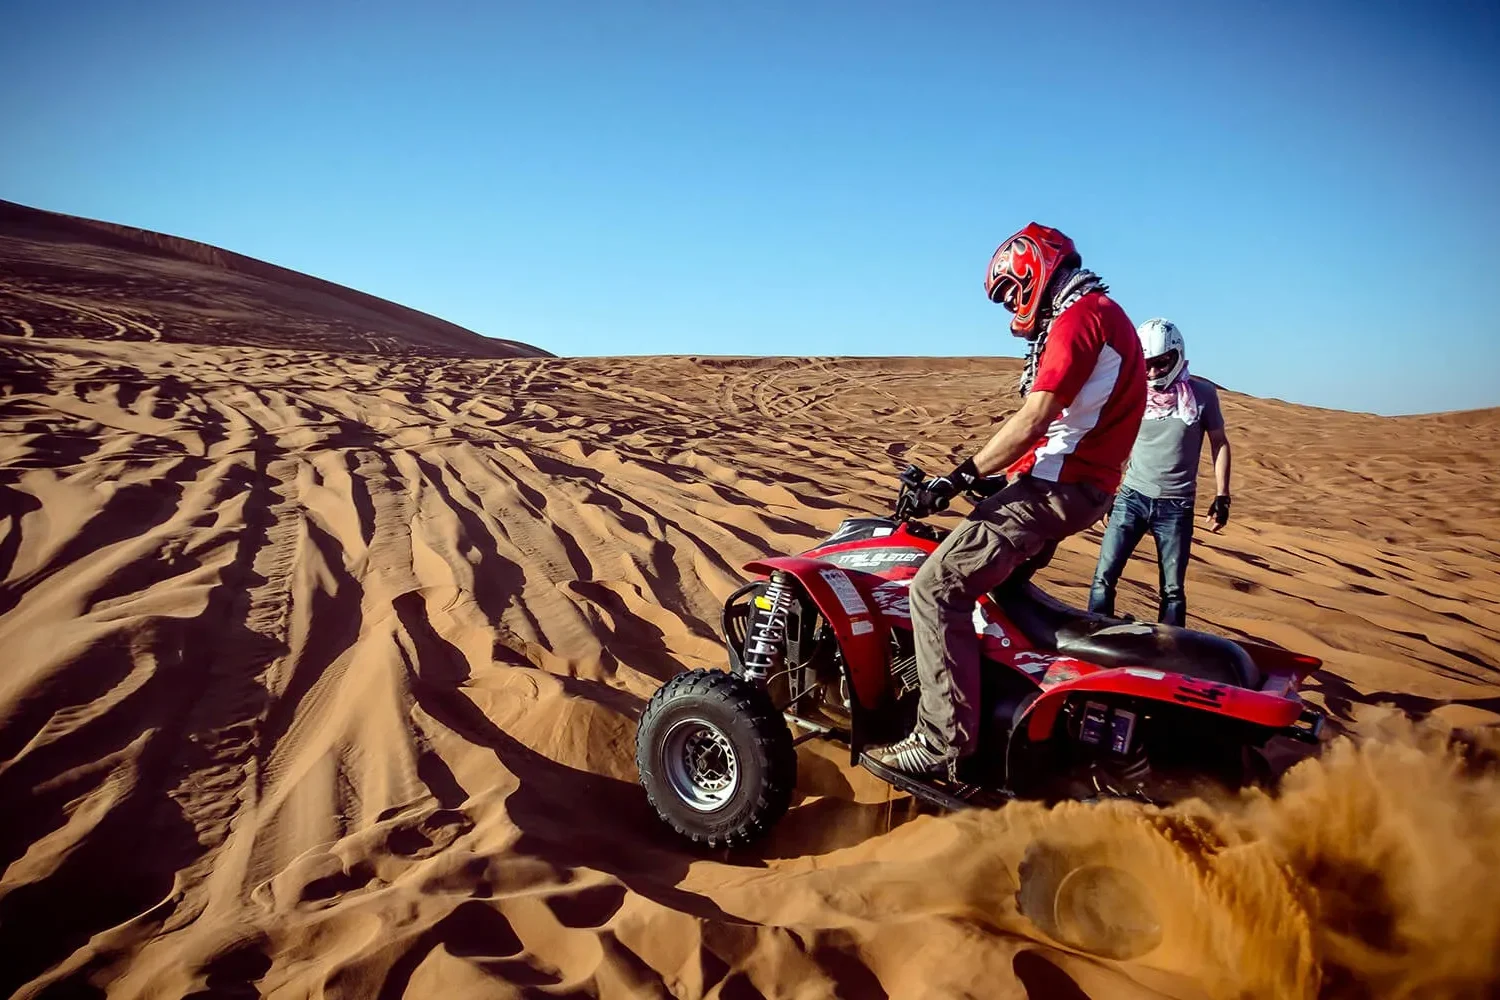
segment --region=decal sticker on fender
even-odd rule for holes
[[[1044,673],[1057,657],[1053,655],[1028,651],[1024,651],[1014,654],[1014,662],[1017,667],[1029,674],[1039,674]]]
[[[868,634],[874,631],[874,627],[872,623],[866,620],[859,620],[851,623],[851,633],[854,635],[861,635]]]
[[[902,548],[887,548],[841,552],[818,556],[822,561],[845,568],[872,572],[921,562],[927,555],[922,549]]]
[[[843,572],[832,569],[820,569],[819,574],[831,588],[846,613],[852,616],[868,614],[868,609],[854,585]]]
[[[895,581],[882,584],[872,589],[872,597],[882,613],[893,617],[910,618],[908,586],[910,581]]]
[[[1173,696],[1175,700],[1192,706],[1217,709],[1222,707],[1229,690],[1225,685],[1194,679],[1185,679],[1179,685]]]
[[[1044,688],[1048,688],[1077,679],[1080,671],[1068,661],[1055,661],[1049,668],[1040,685]]]
[[[1007,648],[1011,646],[1011,640],[1006,634],[1002,626],[989,620],[980,606],[976,604],[973,614],[973,621],[977,634],[997,640],[1001,646]]]

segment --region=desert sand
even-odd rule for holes
[[[1275,791],[1160,811],[1137,805],[1020,805],[959,815],[921,814],[831,748],[804,744],[794,808],[768,842],[736,852],[686,850],[655,820],[634,780],[633,721],[656,685],[682,668],[723,664],[717,612],[753,557],[807,547],[848,513],[886,510],[901,465],[946,466],[1016,405],[1017,362],[1000,359],[557,358],[200,244],[0,205],[0,995],[91,997],[984,997],[1493,997],[1500,970],[1500,779],[1479,754],[1447,750],[1443,731],[1458,726],[1484,745],[1500,717],[1500,411],[1385,419],[1223,393],[1236,459],[1235,518],[1222,535],[1199,534],[1189,577],[1190,626],[1273,641],[1327,661],[1307,690],[1332,716],[1322,756],[1291,765]],[[1164,943],[1131,962],[1106,961],[1053,943],[1016,911],[1016,864],[1034,840],[1095,841],[1151,888]],[[1081,602],[1099,543],[1094,530],[1066,543],[1042,583]],[[1121,585],[1124,609],[1151,615],[1156,572],[1148,541]]]

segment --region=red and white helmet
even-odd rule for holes
[[[1003,305],[1015,314],[1010,327],[1015,335],[1031,338],[1034,333],[1041,304],[1051,279],[1063,265],[1081,266],[1081,258],[1072,240],[1060,231],[1032,222],[1003,242],[993,255],[985,278],[985,289],[990,300]]]

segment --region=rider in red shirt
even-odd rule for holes
[[[990,299],[1013,312],[1012,332],[1030,343],[1020,387],[1024,402],[979,451],[948,475],[929,480],[917,496],[917,517],[946,508],[948,501],[981,478],[1005,471],[1010,483],[978,505],[926,561],[911,583],[909,600],[921,691],[918,723],[911,734],[897,743],[865,751],[876,762],[918,776],[939,776],[978,747],[980,693],[980,650],[972,619],[976,598],[999,585],[1044,547],[1099,521],[1119,483],[1142,419],[1146,397],[1144,365],[1134,326],[1095,274],[1084,269],[1073,241],[1057,230],[1031,223],[1000,245],[991,261],[985,284]]]

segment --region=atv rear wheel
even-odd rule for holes
[[[698,669],[676,675],[656,692],[639,720],[636,739],[636,760],[642,786],[660,817],[682,835],[710,846],[747,843],[766,832],[787,810],[796,781],[796,757],[787,725],[764,691],[743,678],[724,672]]]

